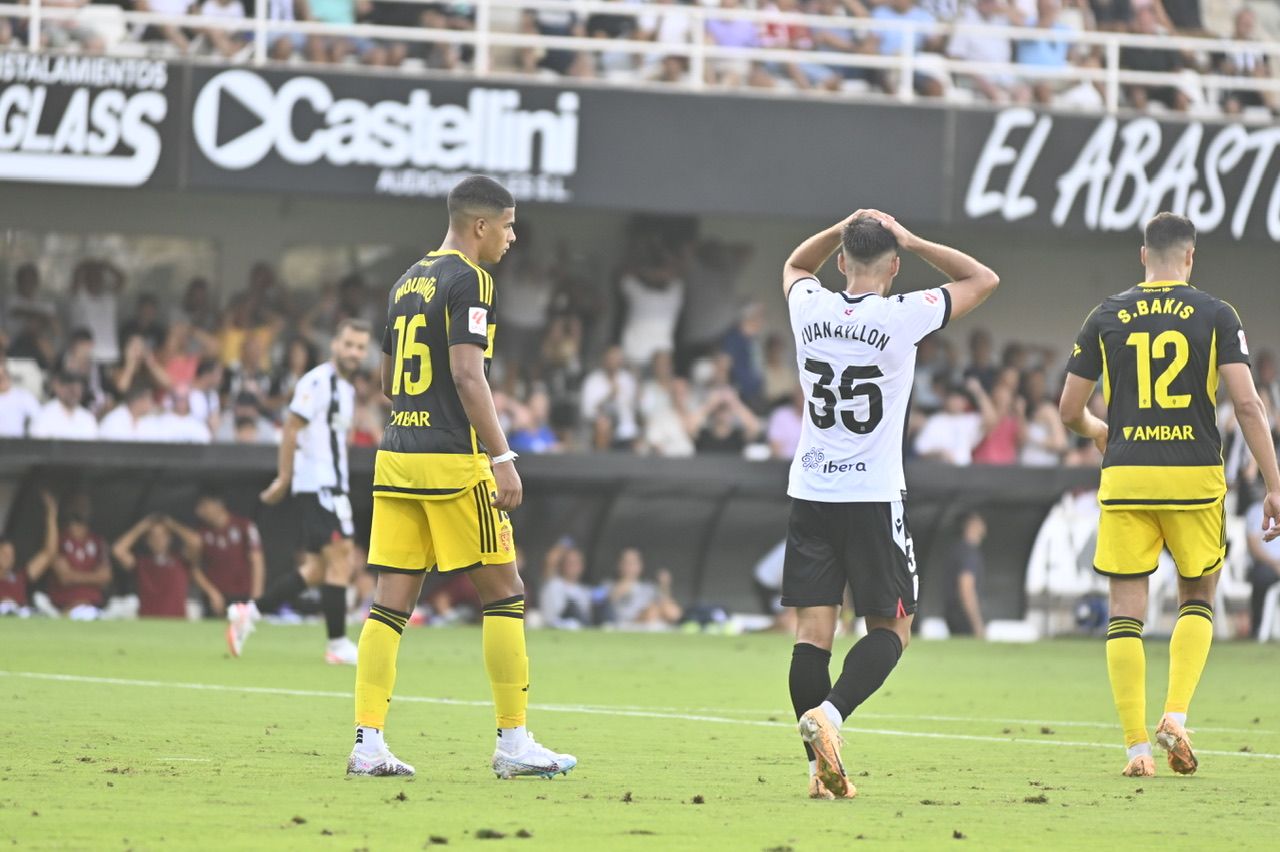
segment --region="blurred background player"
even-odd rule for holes
[[[1164,713],[1155,733],[1175,774],[1194,774],[1198,764],[1185,728],[1188,708],[1204,667],[1212,640],[1215,590],[1225,555],[1224,505],[1226,482],[1215,406],[1219,378],[1225,383],[1239,426],[1266,485],[1260,520],[1266,541],[1280,536],[1280,477],[1266,412],[1250,372],[1247,341],[1239,316],[1231,305],[1188,284],[1195,253],[1196,229],[1189,219],[1163,212],[1147,222],[1141,254],[1146,280],[1104,301],[1089,314],[1074,344],[1060,406],[1064,425],[1094,442],[1104,454],[1098,500],[1101,507],[1094,570],[1110,580],[1110,616],[1106,645],[1108,672],[1129,758],[1122,774],[1137,778],[1156,774],[1145,722],[1145,657],[1142,634],[1148,601],[1148,583],[1166,546],[1177,564],[1179,613],[1170,641],[1169,681]],[[1100,376],[1107,403],[1106,422],[1086,408]]]
[[[225,615],[229,603],[242,602],[262,594],[265,572],[265,565],[260,535],[257,526],[249,518],[230,512],[221,493],[207,489],[198,495],[195,505],[195,513],[201,525],[197,532],[200,539],[199,560],[192,572],[192,579],[205,595],[209,610],[214,616]]]
[[[0,538],[0,615],[16,615],[24,617],[30,614],[33,603],[35,585],[45,573],[58,553],[59,537],[56,500],[47,492],[42,490],[41,497],[45,507],[46,531],[41,547],[25,566],[19,568],[16,548],[11,540]]]
[[[890,216],[879,211],[861,210],[797,246],[784,266],[782,282],[795,339],[801,382],[809,401],[787,493],[792,499],[782,583],[782,605],[796,608],[797,627],[789,678],[791,696],[810,765],[809,795],[813,798],[852,798],[856,793],[841,761],[839,729],[845,719],[887,679],[908,643],[918,595],[915,559],[904,506],[903,438],[919,340],[974,310],[992,294],[1000,281],[994,272],[963,252],[918,238]],[[830,682],[829,665],[838,615],[846,587],[850,587],[856,616],[864,617],[868,633],[850,649],[835,685]],[[913,252],[952,280],[942,287],[888,297],[900,266],[899,249]],[[823,288],[816,273],[839,248],[838,266],[846,285],[839,293]]]
[[[963,515],[960,528],[960,535],[949,552],[946,564],[946,594],[945,619],[950,635],[985,638],[986,633],[980,600],[980,592],[985,571],[985,564],[981,546],[987,534],[987,527],[983,516],[974,510]]]
[[[461,181],[448,195],[449,229],[441,247],[410,267],[390,291],[382,363],[382,387],[394,407],[375,462],[369,565],[379,573],[374,602],[361,633],[355,691],[356,741],[348,762],[348,774],[376,776],[414,775],[413,767],[395,758],[384,743],[383,730],[394,683],[399,642],[428,572],[467,572],[482,602],[482,651],[494,698],[498,735],[491,767],[500,778],[567,773],[578,761],[539,745],[525,727],[530,675],[524,632],[524,585],[517,570],[512,525],[507,513],[520,505],[524,491],[497,414],[487,376],[496,328],[493,278],[478,264],[499,262],[514,242],[515,200],[505,188],[488,177],[472,176]]]
[[[367,355],[371,329],[362,319],[345,319],[339,324],[331,345],[331,359],[309,371],[297,382],[282,433],[277,476],[259,498],[268,505],[278,504],[292,491],[302,513],[302,546],[307,554],[301,567],[282,576],[259,598],[228,607],[228,644],[234,657],[239,656],[262,611],[273,611],[308,587],[319,584],[327,638],[326,663],[356,665],[357,648],[346,635],[347,588],[352,578],[352,539],[354,529],[349,492],[348,442],[355,412],[355,389],[351,381]]]
[[[66,514],[67,522],[60,536],[56,554],[50,564],[45,590],[53,607],[60,612],[66,613],[77,619],[92,619],[98,616],[104,603],[106,589],[111,584],[112,576],[106,541],[91,529],[88,497],[80,493],[69,500],[71,507]]]

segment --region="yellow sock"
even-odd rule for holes
[[[511,728],[525,725],[528,699],[529,670],[524,631],[524,595],[518,595],[483,606],[482,644],[486,670],[491,683],[498,728]]]
[[[1170,658],[1169,681],[1165,712],[1186,714],[1206,662],[1213,637],[1213,612],[1210,603],[1200,600],[1192,600],[1182,604],[1170,641]]]
[[[371,608],[359,638],[355,694],[355,725],[383,730],[396,677],[396,661],[402,632],[409,615],[375,604]]]
[[[1126,747],[1149,741],[1145,726],[1145,658],[1142,636],[1143,622],[1137,619],[1125,617],[1112,617],[1109,622],[1106,646],[1107,667],[1116,708],[1124,731]]]

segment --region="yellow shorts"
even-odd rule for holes
[[[1101,513],[1094,566],[1096,572],[1106,576],[1129,577],[1147,576],[1155,572],[1162,548],[1167,547],[1174,559],[1181,577],[1192,580],[1221,569],[1225,554],[1225,529],[1224,502],[1212,506],[1191,510],[1158,510],[1104,509]]]
[[[411,573],[434,571],[442,573],[472,569],[482,565],[503,564],[516,560],[512,525],[507,513],[492,507],[490,495],[497,490],[493,480],[485,480],[462,496],[447,500],[421,500],[374,495],[369,554],[370,567],[380,571]]]

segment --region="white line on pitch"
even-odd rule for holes
[[[0,671],[0,675],[50,681],[236,693],[331,698],[351,700],[351,692],[342,692],[130,679],[34,672]],[[699,722],[763,727],[792,728],[793,723],[761,720],[750,720],[711,715],[700,715],[602,706],[558,705],[538,704],[536,709],[541,711]],[[847,732],[867,735],[1010,744],[1026,744],[1059,747],[1091,748],[1114,750],[1120,748],[1116,744],[1049,739],[934,733],[855,727],[845,727]],[[397,702],[476,707],[490,707],[492,702],[415,696],[396,696]],[[1230,757],[1280,760],[1280,754],[1197,749],[1197,754]]]

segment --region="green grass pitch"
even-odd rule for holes
[[[323,664],[319,628],[262,626],[239,661],[227,656],[218,624],[69,622],[0,620],[0,846],[15,848],[122,849],[419,849],[426,848],[652,850],[898,848],[924,849],[1127,848],[1276,848],[1280,818],[1280,647],[1222,643],[1214,648],[1190,718],[1202,764],[1196,777],[1174,777],[1160,760],[1157,779],[1124,779],[1100,641],[1062,641],[1023,646],[917,642],[887,684],[847,723],[845,755],[861,795],[851,803],[807,800],[803,757],[791,722],[785,684],[790,642],[786,637],[530,633],[533,674],[531,726],[542,742],[577,755],[581,765],[567,777],[500,782],[487,770],[494,732],[476,629],[407,631],[387,737],[396,754],[417,766],[416,780],[343,779],[350,738],[352,670]],[[1158,719],[1165,674],[1165,642],[1148,640],[1149,721]]]

